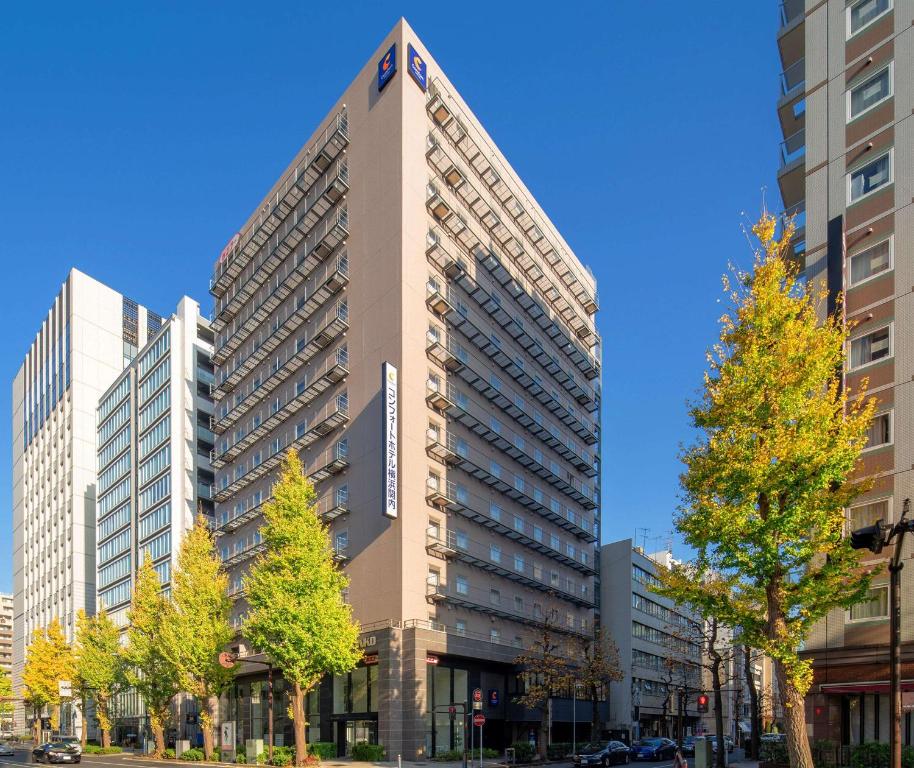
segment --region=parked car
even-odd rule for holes
[[[694,756],[695,752],[695,736],[688,736],[683,739],[681,750],[684,756]]]
[[[718,748],[718,740],[716,735],[707,735],[702,738],[709,741],[710,741],[712,750],[715,754]],[[724,742],[727,753],[732,753],[735,747],[733,740],[730,736],[724,736]]]
[[[761,735],[760,739],[762,743],[769,742],[786,742],[786,734],[782,733],[766,733]]]
[[[630,749],[620,741],[603,741],[601,742],[593,742],[583,745],[574,756],[574,763],[581,766],[598,765],[605,766],[630,763]]]
[[[657,737],[652,737],[639,740],[634,742],[630,750],[631,759],[636,761],[641,760],[649,760],[658,761],[664,759],[672,759],[675,754],[677,746],[675,742],[667,738]]]
[[[58,735],[52,736],[52,741],[56,743],[61,743],[69,745],[75,749],[78,754],[82,754],[82,746],[79,737],[70,735]]]
[[[32,750],[32,762],[59,763],[79,763],[81,759],[80,752],[70,744],[62,741],[47,742],[37,747]]]
[[[14,756],[15,752],[9,744],[5,743],[0,743],[0,756]]]

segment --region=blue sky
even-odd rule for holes
[[[211,305],[207,290],[211,264],[229,235],[238,228],[400,15],[407,18],[578,255],[597,275],[601,302],[599,322],[604,344],[603,493],[604,541],[634,535],[636,527],[649,528],[647,546],[660,548],[670,534],[678,493],[679,445],[689,438],[686,403],[697,391],[720,309],[720,277],[730,259],[747,265],[751,257],[739,225],[760,206],[765,187],[770,207],[776,208],[776,3],[715,0],[699,5],[669,0],[635,2],[495,3],[490,1],[455,4],[180,2],[19,3],[6,9],[0,32],[0,228],[0,254],[8,286],[0,314],[5,339],[0,352],[0,416],[10,436],[10,386],[23,355],[71,265],[162,313],[170,312],[183,292]],[[9,438],[0,442],[0,590],[11,590],[11,460]]]

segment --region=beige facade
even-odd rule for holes
[[[914,359],[908,349],[914,335],[914,260],[912,256],[914,180],[914,81],[910,76],[914,45],[913,0],[788,0],[782,3],[778,45],[784,70],[778,113],[784,136],[779,183],[786,210],[799,213],[800,235],[796,249],[808,279],[825,281],[832,297],[845,290],[845,315],[854,323],[844,381],[854,391],[865,377],[879,404],[858,474],[875,478],[874,487],[849,510],[848,529],[870,525],[878,519],[896,522],[913,489]],[[889,740],[887,572],[877,575],[869,600],[847,611],[835,610],[817,626],[805,648],[814,661],[815,683],[807,701],[806,722],[812,739],[828,738],[843,744]],[[904,687],[914,691],[914,606],[907,600],[902,622]],[[903,595],[914,594],[914,569],[904,568],[901,578]],[[904,744],[913,743],[911,712],[907,712],[902,727]]]
[[[345,749],[360,734],[406,757],[449,748],[462,738],[436,705],[468,698],[468,687],[486,687],[493,746],[517,737],[529,717],[514,711],[508,687],[515,684],[512,661],[549,614],[570,642],[593,632],[595,548],[599,530],[599,340],[595,331],[596,285],[405,21],[397,24],[219,259],[213,277],[216,385],[214,471],[218,545],[231,576],[236,620],[245,610],[242,577],[259,546],[259,507],[268,497],[281,455],[290,445],[299,450],[351,584],[347,597],[363,627],[368,667],[312,703],[312,726]],[[382,364],[391,363],[398,373],[396,518],[385,516],[386,446],[382,438]],[[379,64],[395,45],[396,73],[379,91]],[[426,89],[410,73],[422,63],[426,68]]]

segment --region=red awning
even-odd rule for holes
[[[887,681],[866,681],[868,682],[848,683],[824,684],[820,685],[820,693],[835,694],[854,694],[881,693],[888,694],[890,691],[890,683]],[[903,692],[914,692],[914,680],[903,680],[901,683],[901,688]]]

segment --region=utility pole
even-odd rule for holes
[[[889,564],[890,582],[889,598],[890,630],[890,768],[901,768],[901,721],[902,707],[901,684],[901,598],[900,575],[904,564],[901,558],[905,534],[914,531],[914,520],[907,517],[911,499],[905,498],[903,504],[902,515],[894,527],[878,520],[875,525],[859,529],[851,533],[851,546],[855,549],[868,549],[877,554],[886,546],[894,541],[894,550]]]

